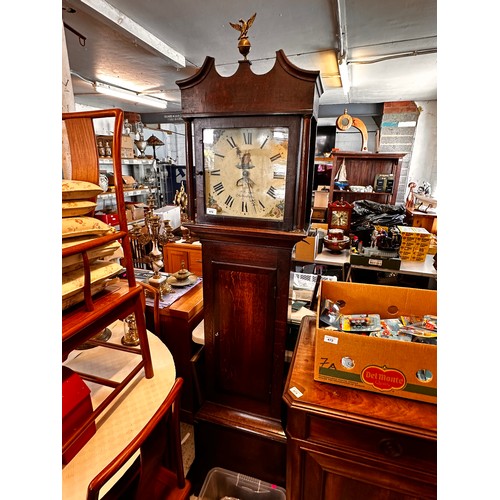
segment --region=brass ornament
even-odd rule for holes
[[[238,49],[240,53],[244,58],[244,60],[247,60],[247,56],[250,51],[251,47],[251,43],[248,39],[248,30],[252,25],[256,17],[256,13],[246,21],[241,19],[236,23],[229,23],[233,28],[240,32],[238,39]]]

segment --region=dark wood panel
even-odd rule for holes
[[[274,302],[277,269],[258,268],[231,264],[214,263],[215,291],[215,309],[218,313],[214,322],[216,373],[216,389],[217,393],[236,394],[269,404],[270,392],[270,381],[272,374],[273,351],[268,347],[274,344]],[[250,382],[242,385],[242,381]]]

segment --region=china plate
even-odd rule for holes
[[[171,276],[167,278],[167,282],[172,286],[176,287],[180,287],[192,284],[196,281],[197,277],[193,275],[190,275],[189,277],[181,281],[177,280],[175,277]]]

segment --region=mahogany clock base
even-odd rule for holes
[[[195,448],[195,460],[189,472],[189,477],[195,492],[199,491],[208,472],[216,466],[284,487],[286,482],[286,438],[284,429],[281,422],[275,419],[250,414],[209,402],[205,402],[196,415],[194,422]]]

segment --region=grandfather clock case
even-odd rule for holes
[[[239,61],[238,70],[231,77],[222,77],[216,71],[214,58],[208,57],[196,75],[177,83],[181,91],[183,118],[186,124],[188,215],[190,221],[185,224],[201,240],[203,253],[204,327],[204,370],[198,375],[204,384],[203,402],[194,416],[195,458],[193,469],[203,478],[212,467],[218,466],[284,486],[286,466],[286,438],[284,430],[282,396],[285,378],[285,339],[287,332],[288,299],[291,258],[294,245],[305,237],[310,221],[318,102],[322,89],[318,71],[303,70],[292,64],[281,50],[276,52],[275,66],[266,74],[254,74],[246,57]]]

